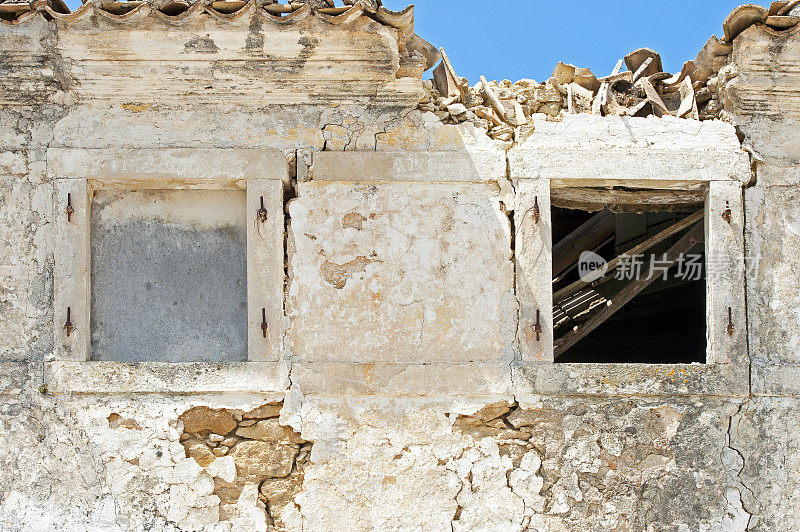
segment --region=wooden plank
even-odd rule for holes
[[[554,347],[554,355],[556,359],[598,327],[619,310],[643,290],[655,281],[660,276],[642,276],[638,279],[634,279],[610,300],[611,304],[584,323],[579,327],[556,341]],[[699,242],[703,242],[704,234],[704,226],[697,226],[685,235],[666,252],[662,264],[668,263],[671,265],[678,261],[681,255],[687,252]]]
[[[683,212],[701,207],[704,203],[705,197],[705,190],[641,190],[613,189],[590,187],[568,187],[564,188],[553,188],[551,197],[553,205],[560,208],[574,209],[592,212],[596,212],[607,208],[615,213],[656,211],[661,212]]]
[[[685,77],[679,88],[681,102],[677,114],[678,118],[690,118],[695,120],[699,120],[699,115],[695,97],[695,93],[690,77]]]
[[[666,239],[693,225],[703,219],[705,212],[704,208],[700,210],[669,227],[627,251],[627,255],[634,255],[639,254],[651,248]],[[580,280],[578,280],[564,288],[554,294],[554,301],[559,301],[577,292],[590,284]],[[612,272],[620,262],[620,257],[617,257],[608,263],[608,272]],[[595,283],[602,281],[602,279],[598,279]]]
[[[582,251],[591,250],[595,248],[610,236],[614,234],[616,217],[610,210],[603,210],[585,222],[553,246],[553,275],[557,276],[577,262]]]
[[[506,113],[505,108],[490,86],[483,74],[480,78],[481,87],[491,107],[498,115],[501,119],[506,120]]]

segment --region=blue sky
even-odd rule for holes
[[[592,69],[596,76],[608,75],[618,60],[630,51],[642,47],[652,48],[662,55],[665,70],[672,72],[679,71],[684,61],[693,59],[711,34],[722,35],[722,22],[735,7],[746,2],[742,0],[671,0],[664,2],[574,0],[570,2],[526,0],[417,0],[415,4],[416,33],[438,47],[444,47],[457,73],[468,78],[473,85],[482,73],[489,79],[510,79],[533,78],[540,82],[548,78],[558,60]],[[388,9],[403,9],[409,3],[402,0],[383,0]]]
[[[596,0],[550,1],[524,0],[417,0],[416,5],[416,32],[434,45],[444,47],[458,74],[466,77],[474,84],[482,73],[489,79],[510,79],[533,78],[540,82],[548,78],[558,60],[589,68],[598,76],[608,75],[620,57],[639,47],[651,47],[662,55],[665,71],[677,72],[686,60],[693,59],[711,34],[721,35],[723,21],[730,11],[745,0],[670,0],[666,2],[648,1],[641,2],[610,0],[602,3]],[[383,0],[388,9],[399,10],[408,6],[409,0]],[[80,0],[66,0],[73,10],[80,5]]]

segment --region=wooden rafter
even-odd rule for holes
[[[590,250],[595,248],[615,233],[615,215],[607,210],[603,210],[589,219],[553,246],[553,275],[558,276],[576,263],[584,250]]]
[[[702,220],[704,216],[704,209],[701,209],[693,214],[679,221],[667,228],[627,251],[626,254],[631,255],[639,254],[653,247],[667,238],[676,234]],[[600,283],[604,280],[601,278],[591,283],[587,283],[581,280],[576,281],[560,290],[554,294],[554,301],[559,301],[579,291],[585,287],[591,284],[595,285]],[[620,256],[608,262],[608,276],[620,262]]]

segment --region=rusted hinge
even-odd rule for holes
[[[533,218],[535,223],[538,224],[540,220],[540,208],[538,204],[538,196],[535,196],[534,199],[533,214]]]
[[[67,218],[68,222],[71,222],[71,217],[74,213],[74,210],[71,204],[71,193],[68,193],[68,197],[67,206],[65,211],[67,215]]]
[[[533,327],[534,328],[535,338],[538,343],[541,339],[542,329],[540,321],[540,310],[537,309],[536,314],[536,321]]]
[[[264,338],[267,338],[268,328],[268,324],[266,320],[266,309],[262,307],[262,321],[261,328],[263,335]]]
[[[71,309],[69,306],[67,309],[67,316],[66,321],[64,325],[64,328],[66,332],[66,337],[70,337],[71,333],[75,331],[76,327],[72,324],[71,319]]]
[[[724,212],[722,214],[722,218],[729,224],[731,223],[732,217],[732,211],[730,207],[730,205],[728,201],[726,201],[726,208]]]
[[[260,198],[260,207],[257,211],[257,215],[259,220],[263,223],[266,223],[267,219],[268,213],[264,205],[264,198],[262,195]]]
[[[726,328],[728,335],[732,336],[734,332],[734,325],[732,319],[732,308],[728,306],[728,323]]]

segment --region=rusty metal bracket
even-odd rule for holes
[[[540,321],[540,311],[541,310],[537,309],[536,314],[536,321],[533,327],[534,328],[535,338],[538,343],[541,339],[542,333],[542,329]]]
[[[266,309],[262,307],[262,319],[261,328],[263,335],[264,338],[267,338],[268,328],[268,324],[266,320]]]
[[[65,211],[67,215],[67,218],[68,222],[71,222],[71,217],[74,213],[74,210],[71,204],[71,193],[68,193],[68,197],[67,206]]]
[[[728,201],[726,201],[726,208],[724,212],[722,214],[722,218],[729,224],[731,223],[732,217],[732,211],[730,207],[730,205]]]
[[[67,316],[66,321],[64,325],[64,328],[66,332],[66,337],[70,337],[71,333],[75,331],[77,329],[76,328],[71,321],[71,307],[67,307]]]
[[[268,213],[264,205],[264,198],[262,195],[260,198],[260,207],[257,211],[257,215],[259,220],[263,223],[266,223],[267,219]]]
[[[535,196],[534,199],[533,213],[533,217],[535,224],[538,224],[540,220],[540,208],[538,204],[538,196]]]
[[[734,325],[732,319],[732,308],[728,306],[728,323],[726,328],[728,335],[732,336],[734,332]]]

